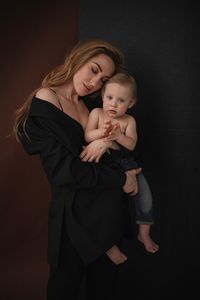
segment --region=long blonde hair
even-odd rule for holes
[[[28,137],[25,130],[26,122],[28,117],[33,96],[41,88],[54,86],[59,86],[66,83],[71,80],[76,72],[89,60],[93,57],[101,54],[105,54],[109,56],[113,60],[115,67],[114,73],[116,73],[120,67],[124,62],[124,56],[120,49],[115,46],[109,42],[104,40],[98,39],[95,39],[82,42],[77,43],[77,44],[66,57],[63,64],[59,66],[52,71],[44,77],[40,87],[32,92],[29,96],[24,104],[20,108],[16,110],[13,129],[13,133],[18,141],[20,141],[21,132],[20,128],[22,127],[25,134]]]

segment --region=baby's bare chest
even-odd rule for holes
[[[124,133],[125,133],[128,125],[128,119],[126,118],[121,119],[117,118],[116,119],[112,118],[109,118],[110,122],[111,120],[112,125],[119,124],[120,126],[121,131]],[[103,127],[106,120],[108,120],[108,118],[104,115],[103,114],[99,116],[98,124],[98,128],[102,128]]]

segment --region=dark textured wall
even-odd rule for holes
[[[0,144],[1,152],[0,167],[1,171],[0,176],[0,273],[0,300],[18,299],[23,300],[45,300],[45,288],[48,272],[46,259],[47,217],[48,203],[50,196],[49,187],[38,158],[27,156],[21,146],[12,138],[7,138],[12,126],[14,112],[25,100],[29,93],[39,85],[44,75],[63,61],[66,52],[77,42],[78,34],[79,1],[73,0],[60,3],[43,1],[29,1],[25,2],[17,1],[4,1],[0,7],[1,57],[1,70],[0,74],[1,82],[1,111]]]
[[[154,255],[147,254],[139,243],[134,244],[128,243],[126,247],[129,254],[129,261],[121,269],[123,285],[122,294],[126,291],[132,291],[134,299],[134,288],[144,299],[149,293],[161,300],[172,295],[175,291],[191,295],[196,290],[200,267],[199,259],[200,247],[200,220],[199,215],[200,207],[199,200],[200,166],[199,159],[200,145],[199,141],[200,129],[200,95],[198,82],[200,62],[200,45],[199,36],[200,32],[199,9],[196,1],[142,1],[126,0],[117,2],[103,0],[99,2],[86,0],[81,1],[80,16],[79,38],[84,39],[96,37],[108,39],[113,42],[124,51],[126,58],[126,66],[136,79],[138,86],[139,100],[137,106],[131,112],[137,120],[139,140],[136,150],[136,156],[151,186],[154,198],[155,222],[152,232],[153,236],[160,244],[160,252]]]

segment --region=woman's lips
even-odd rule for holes
[[[83,85],[84,89],[88,91],[89,93],[91,90],[91,88],[85,84],[83,82]]]

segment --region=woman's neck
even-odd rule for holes
[[[75,104],[78,103],[79,99],[79,97],[77,93],[76,93],[74,89],[73,82],[72,82],[59,86],[55,87],[54,89],[56,92],[58,96],[59,97],[66,101],[69,101],[75,103]]]

